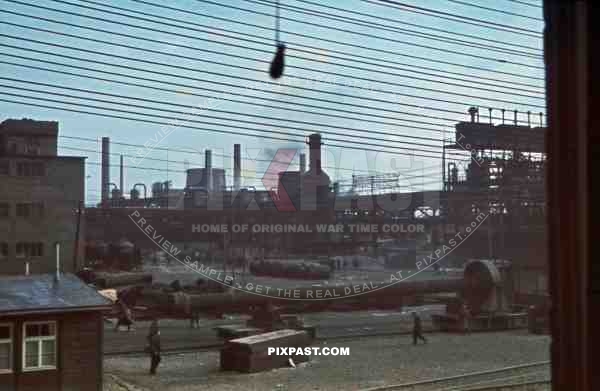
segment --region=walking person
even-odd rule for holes
[[[470,333],[470,315],[471,317],[470,311],[466,303],[462,303],[460,310],[460,314],[463,324],[462,323],[463,329],[463,333],[468,334]]]
[[[161,360],[161,352],[160,335],[160,331],[158,325],[158,321],[154,318],[150,327],[148,337],[147,335],[148,343],[148,349],[150,356],[151,360],[150,375],[156,375],[156,370]]]
[[[121,325],[127,326],[128,331],[131,331],[134,321],[132,312],[130,308],[125,304],[123,300],[119,300],[120,312],[117,322],[115,326],[115,331],[119,331]]]
[[[420,317],[417,312],[412,312],[413,318],[413,345],[417,345],[418,339],[422,340],[424,343],[428,343],[427,342],[426,338],[422,335],[422,322]]]

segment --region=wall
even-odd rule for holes
[[[102,350],[103,328],[101,313],[96,311],[57,315],[17,317],[3,317],[1,321],[13,323],[13,374],[0,374],[0,391],[102,391]],[[57,369],[28,372],[22,372],[22,335],[23,321],[44,321],[51,320],[57,321],[58,332]]]
[[[55,259],[54,242],[61,242],[61,267],[64,272],[74,272],[73,256],[77,217],[76,210],[80,200],[84,200],[84,179],[85,175],[83,158],[46,158],[4,157],[3,160],[9,159],[11,166],[11,175],[0,177],[2,184],[2,192],[0,192],[0,202],[8,202],[10,206],[9,217],[0,217],[0,232],[5,233],[0,241],[8,243],[8,258],[0,258],[0,274],[21,274],[25,272],[25,258],[16,258],[16,242],[42,242],[44,246],[43,256],[30,259],[30,273],[46,273],[55,271]],[[16,176],[16,163],[22,161],[35,161],[44,162],[46,167],[46,175],[42,177],[24,177]],[[44,216],[40,218],[30,218],[16,217],[16,202],[44,202]],[[82,265],[83,240],[80,240],[79,258],[78,263]],[[84,220],[82,219],[80,238],[84,237]]]

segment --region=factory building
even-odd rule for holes
[[[55,270],[55,257],[54,248],[56,243],[60,244],[64,271],[76,271],[83,262],[83,246],[80,239],[84,234],[84,225],[81,220],[80,207],[84,199],[84,186],[85,170],[83,157],[57,156],[58,122],[7,119],[0,124],[0,181],[2,189],[0,193],[0,274],[24,274],[27,268],[30,273],[45,273]]]

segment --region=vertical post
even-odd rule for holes
[[[79,248],[80,227],[81,225],[81,217],[84,208],[83,201],[80,201],[76,210],[77,217],[75,237],[75,242],[73,252],[73,271],[74,273],[78,271],[78,261],[77,263]],[[122,154],[121,157],[122,160]]]
[[[56,271],[55,278],[57,281],[60,280],[60,244],[61,243],[57,242],[55,243],[55,247],[56,267]]]

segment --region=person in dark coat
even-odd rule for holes
[[[150,326],[149,333],[147,337],[149,346],[148,348],[151,360],[150,374],[154,375],[159,364],[161,360],[161,352],[160,335],[160,331],[158,326],[158,322],[155,318]]]
[[[120,309],[120,313],[115,326],[115,331],[118,331],[121,325],[127,326],[128,331],[131,331],[131,327],[132,327],[134,323],[133,316],[131,309],[125,304],[123,300],[119,300],[118,302]]]
[[[413,344],[417,346],[418,339],[422,340],[424,343],[428,343],[427,342],[426,338],[422,335],[422,322],[420,317],[417,312],[412,312],[413,318]]]

